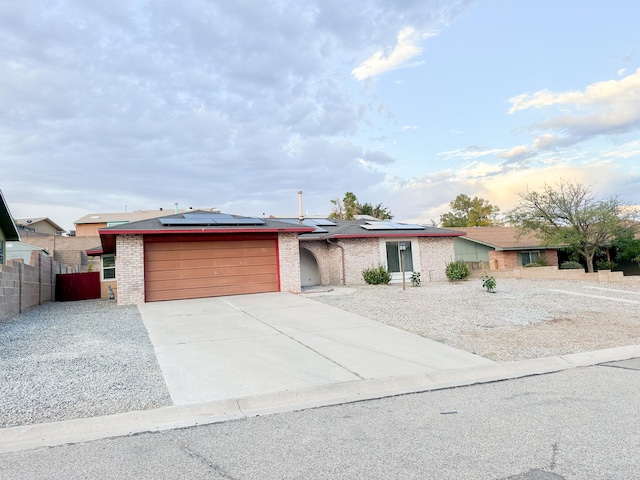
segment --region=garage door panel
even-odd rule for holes
[[[237,287],[247,285],[246,277],[242,276],[237,276],[233,277],[200,278],[160,280],[154,281],[147,289],[148,292],[168,290],[185,289],[194,289],[211,287],[212,288],[228,286],[229,287]],[[276,283],[272,275],[266,274],[264,275],[256,275],[252,280],[251,284],[272,285]]]
[[[274,240],[255,240],[253,241],[210,241],[188,242],[161,242],[147,243],[147,247],[153,251],[179,251],[183,252],[192,251],[199,251],[215,249],[233,249],[240,250],[258,248],[274,249]]]
[[[188,298],[197,298],[217,296],[278,291],[279,285],[276,237],[267,240],[263,237],[259,240],[248,239],[215,241],[203,241],[199,238],[192,237],[190,241],[176,241],[162,242],[154,239],[145,243],[145,289],[146,301],[155,301]]]
[[[201,298],[230,295],[234,295],[258,293],[264,293],[276,291],[271,283],[262,285],[248,285],[228,286],[196,288],[184,291],[180,299]],[[176,300],[175,290],[164,290],[162,291],[147,292],[146,301],[153,301]]]
[[[273,265],[269,264],[268,265],[248,266],[219,266],[212,269],[208,268],[191,269],[185,270],[168,271],[164,270],[156,271],[147,271],[146,280],[150,282],[165,280],[196,278],[202,278],[240,276],[245,278],[256,275],[269,274],[274,276]]]
[[[278,261],[273,257],[254,257],[242,258],[234,257],[236,258],[212,259],[177,260],[152,262],[148,263],[147,272],[162,271],[178,271],[188,269],[212,269],[226,267],[245,267],[276,266]]]
[[[242,250],[229,248],[225,248],[209,247],[209,249],[196,250],[192,249],[183,251],[171,249],[172,250],[149,250],[147,256],[148,260],[152,262],[164,260],[168,260],[213,259],[235,257],[239,256],[248,258],[266,256],[275,254],[275,248],[257,247],[246,248]]]

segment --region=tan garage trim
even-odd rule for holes
[[[277,248],[277,237],[268,235],[261,235],[257,237],[227,235],[219,238],[186,236],[179,238],[173,237],[169,239],[145,238],[145,301],[153,301],[210,297],[228,295],[279,291],[279,274]]]

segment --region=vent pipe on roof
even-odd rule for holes
[[[298,197],[299,209],[299,213],[298,220],[301,221],[304,219],[303,209],[302,202],[302,191],[298,191]]]

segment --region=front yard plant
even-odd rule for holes
[[[481,278],[482,280],[482,284],[483,288],[486,288],[489,293],[495,293],[495,291],[497,284],[495,279],[493,276],[489,276],[485,273]]]
[[[584,266],[578,262],[576,261],[567,261],[562,263],[559,267],[559,269],[582,269],[584,272]]]
[[[597,260],[596,265],[597,270],[612,270],[617,266],[616,262],[610,261],[598,261]]]
[[[470,275],[470,270],[466,262],[458,260],[446,264],[445,272],[448,279],[452,282],[458,282],[467,279]]]
[[[363,278],[367,284],[377,285],[382,284],[388,284],[391,280],[391,274],[384,266],[380,265],[378,267],[374,267],[363,270],[362,273]]]

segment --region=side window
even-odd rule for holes
[[[531,251],[529,252],[523,252],[521,253],[522,259],[522,265],[526,265],[528,264],[535,263],[539,257],[539,252],[537,251]]]
[[[102,280],[112,280],[116,278],[115,259],[115,255],[104,255],[101,257],[102,267]]]
[[[4,241],[2,240],[0,240],[0,265],[3,265],[4,263],[4,251],[3,249],[4,245]]]

